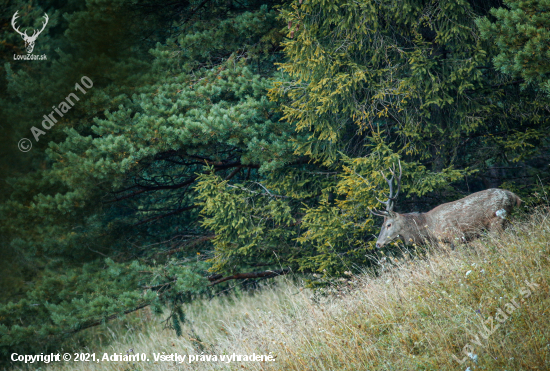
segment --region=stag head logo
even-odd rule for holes
[[[35,29],[32,35],[30,37],[25,31],[24,33],[19,31],[19,27],[16,27],[16,20],[19,16],[17,10],[16,13],[13,15],[11,23],[13,28],[23,39],[25,43],[25,47],[28,54],[32,53],[34,48],[36,39],[42,32],[45,28],[47,24],[49,19],[47,14],[44,15],[45,20],[43,23],[42,27],[39,31]]]

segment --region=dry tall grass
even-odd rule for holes
[[[550,370],[550,309],[549,288],[550,216],[547,211],[533,214],[528,221],[516,222],[500,236],[487,236],[454,250],[438,249],[429,254],[427,259],[409,259],[387,263],[383,274],[375,279],[367,275],[352,277],[336,293],[315,301],[312,292],[281,278],[278,287],[264,290],[255,295],[195,302],[185,310],[189,323],[184,326],[184,336],[177,338],[172,330],[164,330],[154,317],[137,331],[131,325],[112,332],[110,344],[97,344],[86,351],[100,356],[104,353],[125,353],[130,348],[136,353],[146,353],[151,362],[55,363],[45,366],[43,370],[222,370],[467,370]],[[205,354],[271,354],[277,358],[272,362],[198,362],[192,363],[154,362],[152,353],[200,354],[201,350]],[[504,322],[493,321],[494,331],[489,335],[491,318],[499,311],[498,319],[507,310],[512,312]],[[526,281],[536,283],[528,297]],[[144,322],[146,314],[142,313],[137,319]]]

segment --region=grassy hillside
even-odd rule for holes
[[[105,353],[146,353],[150,362],[50,363],[43,370],[219,370],[467,370],[550,370],[550,304],[549,292],[550,266],[550,214],[541,208],[526,220],[516,222],[500,236],[487,236],[455,250],[433,249],[426,260],[418,258],[383,262],[383,274],[375,278],[367,274],[353,277],[326,296],[315,294],[288,280],[278,279],[278,285],[255,294],[197,302],[186,309],[187,320],[182,337],[177,338],[172,330],[165,330],[149,312],[144,311],[123,322],[93,332],[97,345],[82,352],[94,352],[100,357]],[[178,364],[171,362],[154,362],[153,353],[191,355],[252,354],[271,354],[276,357],[274,362],[198,362]]]

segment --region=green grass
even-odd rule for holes
[[[172,330],[163,329],[159,321],[145,309],[122,322],[93,330],[86,335],[95,339],[93,345],[81,352],[110,353],[124,353],[132,347],[134,353],[146,353],[151,361],[133,365],[126,362],[94,363],[54,363],[43,366],[44,370],[258,370],[467,370],[550,370],[550,305],[549,290],[550,216],[546,208],[533,213],[527,220],[514,222],[502,235],[489,235],[453,250],[443,247],[433,248],[424,259],[386,260],[381,276],[355,275],[323,297],[285,278],[278,278],[278,286],[264,289],[257,294],[197,301],[185,309],[188,321],[183,327],[183,336],[178,338]],[[274,362],[200,362],[177,365],[172,362],[153,362],[153,354],[163,352],[185,354],[271,354],[276,357]],[[482,323],[495,315],[498,309],[505,310],[513,298],[518,306],[503,323],[493,321],[500,326],[485,339],[478,334],[483,330]],[[538,285],[527,298],[519,294],[526,280]],[[467,358],[461,365],[453,356],[458,359]],[[463,349],[471,355],[465,357]]]

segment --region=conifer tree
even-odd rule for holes
[[[488,17],[477,20],[481,32],[481,36],[491,41],[497,50],[493,61],[496,68],[507,74],[524,79],[526,84],[535,83],[548,92],[550,88],[548,76],[550,72],[550,2],[546,0],[525,1],[510,0],[504,1],[505,7],[491,9],[490,15],[496,19],[492,23]]]
[[[71,2],[49,18],[64,19],[62,36],[53,29],[48,35],[60,45],[49,63],[26,69],[19,65],[7,64],[6,76],[10,93],[6,95],[7,118],[23,114],[29,118],[18,121],[11,132],[17,137],[34,125],[36,120],[67,95],[83,75],[89,77],[93,85],[72,110],[37,142],[31,157],[22,160],[32,171],[24,176],[10,169],[10,193],[1,205],[3,242],[6,249],[17,254],[13,259],[23,271],[20,278],[32,277],[30,283],[3,297],[0,309],[1,352],[44,352],[59,346],[59,341],[78,331],[151,304],[159,312],[164,304],[172,310],[172,323],[176,329],[182,319],[180,304],[208,291],[206,276],[209,264],[198,254],[211,237],[198,220],[197,196],[193,186],[202,173],[213,171],[227,178],[256,178],[262,164],[276,157],[282,164],[292,152],[287,129],[281,126],[266,93],[273,71],[281,36],[271,3],[219,1],[165,4],[159,1],[137,2],[121,0],[111,4]],[[39,94],[40,87],[50,87],[45,94]],[[48,3],[33,13],[48,9]]]
[[[377,205],[376,190],[385,183],[380,173],[401,158],[405,168],[403,191],[415,200],[411,204],[422,211],[436,205],[418,197],[429,193],[437,203],[458,198],[466,192],[501,185],[519,193],[527,199],[538,178],[548,179],[548,145],[549,115],[549,99],[539,90],[531,88],[520,89],[519,82],[500,72],[499,58],[492,63],[496,50],[490,42],[483,41],[475,20],[498,4],[461,1],[356,2],[338,1],[328,4],[324,1],[290,2],[281,12],[288,26],[287,40],[283,43],[287,60],[280,65],[288,77],[278,82],[269,94],[282,104],[285,120],[294,123],[305,140],[297,140],[297,152],[324,166],[337,175],[331,185],[324,188],[326,196],[319,206],[307,209],[302,221],[305,231],[297,240],[303,243],[311,241],[324,251],[333,250],[330,266],[351,246],[364,244],[357,231],[372,234],[375,230],[368,209]],[[530,50],[536,58],[543,58],[544,50]],[[522,2],[523,6],[533,12],[533,7]],[[331,191],[335,194],[331,203]]]

